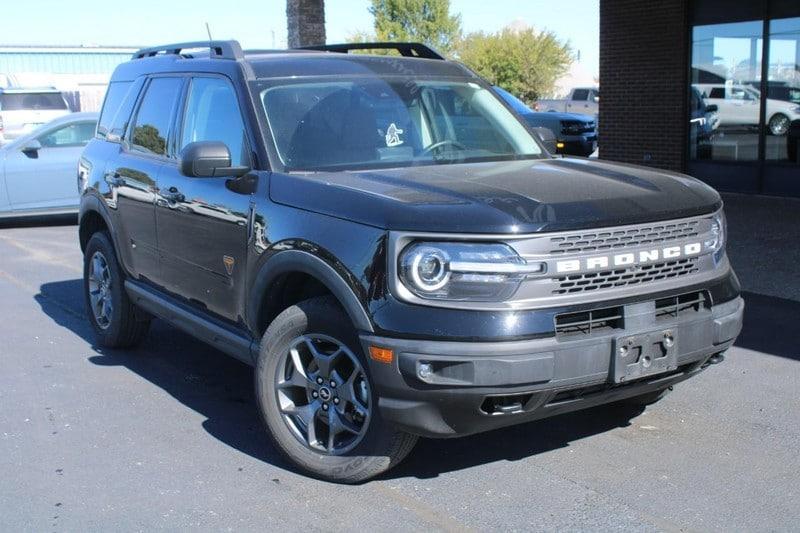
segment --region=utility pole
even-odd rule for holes
[[[289,48],[303,46],[326,44],[324,0],[287,0],[286,6],[288,43]]]

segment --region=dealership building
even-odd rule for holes
[[[34,46],[0,45],[0,88],[10,86],[33,87],[51,86],[63,91],[73,111],[96,111],[100,108],[110,76],[117,65],[128,60],[137,48],[131,47],[94,46]]]
[[[664,168],[689,173],[721,190],[748,193],[800,197],[800,17],[800,0],[656,0],[600,0],[600,156],[607,159]]]

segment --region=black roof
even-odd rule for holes
[[[131,80],[146,74],[169,72],[192,72],[221,73],[232,77],[242,70],[248,79],[300,76],[355,76],[359,75],[398,76],[421,76],[460,78],[474,78],[475,74],[459,63],[444,60],[442,56],[427,46],[416,43],[350,43],[343,45],[330,45],[303,49],[243,51],[237,41],[212,41],[174,44],[148,48],[137,51],[129,61],[118,66],[112,77],[112,81]],[[383,55],[349,54],[351,50],[365,50],[374,48],[398,50],[401,55]]]

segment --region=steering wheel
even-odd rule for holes
[[[431,145],[426,148],[420,153],[420,157],[423,157],[442,147],[447,146],[451,146],[463,151],[467,149],[464,145],[456,141],[448,139],[444,139],[446,140],[439,141]]]

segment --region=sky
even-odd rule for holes
[[[205,22],[209,23],[213,38],[218,39],[236,38],[245,48],[286,47],[285,0],[194,0],[187,2],[180,0],[138,0],[134,2],[110,2],[106,0],[34,0],[28,2],[7,0],[3,2],[0,44],[93,45],[125,45],[140,46],[206,39]],[[550,0],[451,0],[451,13],[461,13],[463,31],[496,31],[513,22],[521,21],[538,29],[550,29],[563,40],[569,41],[573,49],[580,52],[581,61],[590,72],[597,73],[599,56],[599,0],[573,0],[569,2],[554,2]],[[368,0],[326,0],[326,27],[328,43],[343,42],[352,32],[372,30],[372,16],[367,12]]]

